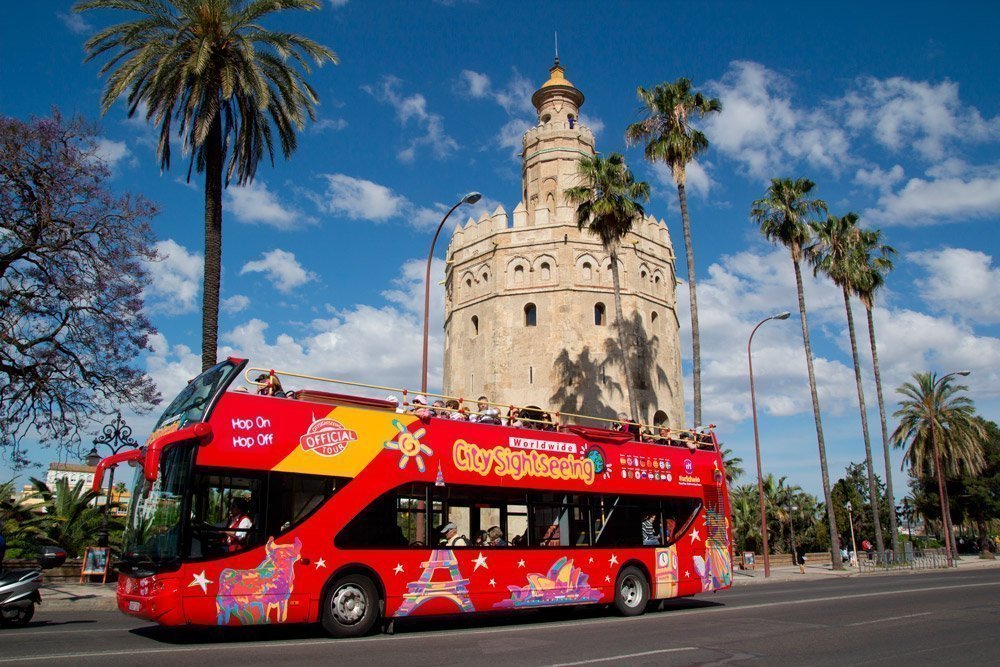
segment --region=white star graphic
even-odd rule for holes
[[[614,554],[612,554],[609,560],[609,566],[613,566],[619,563],[617,556]]]
[[[606,583],[610,583],[611,581],[611,580],[610,576],[606,575],[604,578],[604,580]]]
[[[696,541],[701,540],[700,532],[696,529],[692,531],[690,535],[692,544]]]
[[[489,581],[489,585],[494,588],[496,584],[495,579],[491,578]]]
[[[520,568],[524,568],[525,566],[525,561],[524,559],[520,559],[517,564],[517,567]]]
[[[401,563],[397,563],[397,564],[393,569],[395,574],[401,574],[404,570],[403,565],[402,567]]]
[[[589,565],[594,563],[594,559],[595,558],[591,557],[588,560]]]
[[[686,578],[690,578],[690,572],[686,570],[684,573],[684,577]]]
[[[201,571],[203,572],[193,575],[193,580],[188,587],[199,586],[203,591],[203,593],[207,593],[207,584],[212,583],[212,581],[207,579],[205,574],[205,570]]]
[[[479,552],[478,557],[474,561],[475,565],[473,570],[476,571],[481,567],[488,570],[487,557],[482,554],[484,553]]]
[[[326,568],[326,564],[325,559],[321,558],[316,561],[316,568],[318,569],[322,568]]]

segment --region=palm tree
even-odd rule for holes
[[[693,90],[690,80],[680,77],[673,84],[664,82],[649,90],[638,86],[637,93],[647,117],[629,126],[626,131],[626,141],[630,146],[646,140],[645,155],[647,160],[667,164],[677,186],[684,234],[691,314],[693,357],[694,425],[701,425],[701,381],[700,342],[696,290],[694,257],[686,193],[686,165],[710,145],[704,134],[691,125],[691,118],[696,115],[702,117],[709,113],[721,111],[721,102],[716,98],[709,98]]]
[[[809,224],[817,241],[807,249],[807,255],[814,268],[814,276],[823,273],[842,289],[846,313],[854,367],[863,438],[865,448],[868,484],[877,552],[881,560],[885,551],[879,510],[880,504],[875,478],[874,468],[857,346],[853,315],[850,299],[852,292],[860,281],[866,267],[861,264],[859,251],[860,231],[857,225],[858,217],[854,212],[841,217],[830,215],[823,221]]]
[[[889,440],[877,350],[873,316],[874,294],[885,284],[885,275],[893,269],[892,257],[897,253],[892,247],[884,244],[882,232],[876,228],[871,230],[860,230],[857,249],[862,267],[853,286],[853,291],[866,309],[867,320],[880,418],[885,468],[886,492],[891,503],[895,503],[892,481],[892,474],[889,449]],[[900,552],[897,518],[895,512],[891,510],[889,517],[893,553],[898,556]]]
[[[98,494],[92,490],[85,488],[82,479],[71,488],[66,477],[58,479],[53,490],[43,481],[32,477],[31,481],[34,487],[33,496],[41,500],[41,506],[49,520],[43,527],[44,533],[42,541],[58,546],[66,550],[70,557],[82,555],[86,547],[90,545],[102,526],[104,505],[94,505]],[[115,529],[121,527],[113,520],[108,522],[110,528]]]
[[[780,244],[788,248],[791,254],[796,282],[798,301],[812,403],[816,427],[823,489],[831,540],[831,556],[834,569],[842,569],[839,545],[840,541],[833,509],[831,490],[808,328],[800,264],[803,256],[803,250],[810,238],[806,217],[811,214],[826,213],[826,204],[821,200],[808,198],[809,194],[815,186],[814,182],[803,178],[797,179],[773,178],[765,197],[754,202],[750,214],[753,221],[759,226],[761,233],[773,243]]]
[[[577,223],[580,230],[585,228],[598,237],[611,262],[618,341],[621,350],[626,389],[632,420],[639,423],[639,417],[633,377],[630,366],[625,339],[626,322],[622,312],[618,257],[618,247],[635,223],[646,215],[641,202],[649,200],[649,183],[635,181],[621,154],[611,153],[606,159],[598,155],[582,157],[579,163],[580,185],[566,190],[565,195],[569,201],[578,204]]]
[[[283,155],[288,158],[297,146],[296,130],[303,129],[306,115],[315,120],[316,93],[299,70],[309,73],[309,57],[318,65],[338,61],[335,53],[311,40],[288,32],[265,30],[257,21],[278,10],[320,8],[320,0],[83,0],[74,10],[119,9],[138,14],[133,20],[103,29],[86,42],[87,61],[107,54],[111,56],[99,71],[108,77],[102,99],[103,114],[120,98],[126,96],[129,118],[145,107],[145,119],[159,127],[158,156],[162,170],[170,167],[172,129],[174,121],[189,159],[188,180],[193,168],[205,173],[205,261],[203,297],[202,368],[212,366],[216,361],[222,242],[222,189],[234,179],[239,186],[253,181],[260,159],[266,154],[273,164],[275,132]]]
[[[728,448],[723,448],[720,453],[723,461],[727,483],[730,486],[745,473],[745,469],[742,467],[743,459],[735,456],[732,450]]]
[[[934,372],[918,372],[913,374],[913,382],[907,382],[896,390],[905,397],[894,414],[900,421],[891,438],[895,447],[904,449],[904,463],[915,477],[929,477],[932,470],[937,475],[941,500],[942,523],[956,555],[947,489],[944,480],[947,475],[976,474],[985,466],[983,443],[987,433],[975,416],[975,409],[971,399],[958,393],[968,390],[967,386],[951,384],[954,373],[938,378]]]

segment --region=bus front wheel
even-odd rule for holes
[[[375,584],[366,575],[352,574],[339,579],[329,588],[324,601],[322,624],[325,630],[334,637],[355,637],[367,634],[375,624],[379,615],[379,598]]]
[[[645,577],[639,569],[633,566],[629,566],[622,569],[617,578],[615,592],[614,606],[617,611],[624,616],[635,616],[643,613],[649,598],[649,587]]]

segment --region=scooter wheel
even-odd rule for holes
[[[30,603],[26,605],[13,604],[0,608],[0,626],[5,627],[22,627],[28,624],[32,619],[35,609],[34,603]]]

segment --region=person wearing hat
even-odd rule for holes
[[[416,395],[412,401],[411,413],[423,420],[429,419],[432,415],[431,411],[427,408],[427,399],[422,395]]]
[[[440,544],[444,546],[454,547],[459,546],[470,546],[470,542],[468,538],[463,535],[458,535],[456,523],[448,522],[441,530],[443,538]]]
[[[262,373],[254,380],[259,384],[257,392],[260,395],[283,397],[285,396],[280,381],[275,374]]]

